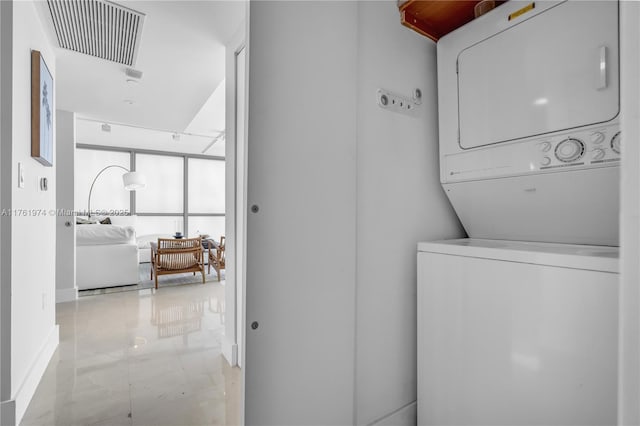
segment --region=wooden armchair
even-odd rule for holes
[[[221,281],[220,270],[226,269],[225,264],[225,237],[221,235],[219,244],[217,244],[212,240],[208,240],[208,273],[210,273],[212,265],[217,273],[218,281]]]
[[[159,238],[157,245],[152,244],[152,259],[151,279],[155,277],[155,288],[158,288],[158,275],[186,273],[189,272],[201,272],[203,285],[205,282],[205,271],[203,257],[202,238],[177,239],[167,239]]]

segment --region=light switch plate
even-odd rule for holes
[[[19,162],[18,165],[18,188],[24,188],[25,183],[24,174],[24,169],[23,164]]]

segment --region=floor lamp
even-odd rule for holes
[[[126,173],[122,174],[124,188],[125,190],[132,191],[145,188],[146,184],[146,180],[143,174],[135,171],[130,171],[126,168],[122,166],[118,165],[109,165],[98,172],[93,181],[90,188],[88,200],[88,209],[87,211],[89,220],[91,217],[91,198],[93,189],[96,182],[100,175],[107,170],[111,168],[118,168],[123,169]]]

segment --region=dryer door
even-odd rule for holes
[[[462,51],[458,58],[458,80],[460,145],[464,149],[487,145],[609,121],[618,115],[619,106],[618,2],[604,1],[567,1],[540,13]]]

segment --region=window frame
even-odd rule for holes
[[[142,217],[181,216],[183,219],[183,235],[189,235],[189,216],[200,217],[226,217],[226,212],[206,213],[190,213],[188,209],[189,205],[188,185],[189,181],[188,176],[189,158],[226,162],[225,157],[200,154],[194,154],[173,152],[121,147],[116,147],[100,145],[85,144],[77,143],[75,149],[81,149],[103,151],[125,152],[130,154],[129,170],[136,170],[136,154],[151,155],[158,155],[182,158],[183,162],[183,212],[159,213],[149,212],[139,213],[136,209],[136,196],[135,191],[131,191],[130,196],[130,214]]]

